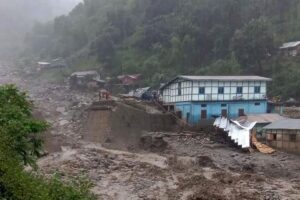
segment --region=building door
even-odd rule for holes
[[[239,109],[238,114],[239,112],[239,116],[245,116],[244,109]]]
[[[188,113],[190,112],[186,113],[186,122],[189,123],[190,119],[190,113]]]
[[[227,109],[222,109],[221,113],[222,117],[227,117]]]
[[[202,110],[201,113],[201,119],[207,119],[207,110]]]

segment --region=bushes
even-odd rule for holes
[[[32,103],[28,101],[26,94],[21,92],[13,85],[8,85],[4,86],[0,86],[0,199],[15,200],[84,200],[95,199],[89,192],[90,185],[87,181],[79,179],[75,181],[65,184],[57,177],[47,180],[33,173],[25,172],[23,167],[26,165],[31,165],[32,167],[36,167],[36,160],[40,154],[39,153],[42,148],[42,141],[40,135],[48,126],[46,122],[34,119],[31,114],[32,108]]]

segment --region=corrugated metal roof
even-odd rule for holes
[[[79,76],[94,75],[99,75],[98,72],[94,71],[82,71],[80,72],[75,72],[70,75],[73,76]]]
[[[244,121],[255,122],[263,124],[271,123],[279,120],[283,120],[287,118],[275,113],[269,113],[267,114],[263,114],[249,115],[240,117],[235,120],[240,121]]]
[[[264,129],[277,129],[296,130],[300,130],[300,119],[285,119],[283,120],[279,120],[272,123],[264,127]]]
[[[182,75],[184,76],[179,76],[179,78],[191,80],[210,80],[227,81],[270,81],[273,79],[257,76],[188,76]]]
[[[48,62],[38,62],[39,65],[50,65],[50,63]]]
[[[297,46],[300,45],[300,41],[294,41],[296,42],[291,42],[285,43],[279,48],[281,49],[292,48]]]
[[[160,87],[160,90],[162,90],[173,82],[178,79],[190,80],[195,81],[213,81],[211,80],[220,81],[271,81],[272,79],[264,77],[256,76],[195,76],[185,75],[181,75],[171,80],[167,83]]]
[[[152,87],[146,87],[144,88],[139,88],[135,90],[133,96],[138,97],[136,98],[141,98],[144,93],[148,92],[151,88]]]
[[[131,75],[121,75],[117,77],[117,78],[121,80],[122,79],[126,78],[127,77],[132,79],[136,79],[140,78],[141,74],[135,74]]]

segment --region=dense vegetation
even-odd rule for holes
[[[49,23],[35,26],[33,33],[28,35],[28,51],[44,59],[59,57],[67,58],[75,69],[85,66],[96,68],[104,74],[111,76],[124,73],[140,73],[144,75],[145,84],[157,85],[178,74],[205,74],[220,75],[253,74],[266,76],[274,78],[270,95],[275,96],[279,95],[285,98],[292,97],[300,97],[300,92],[297,88],[300,83],[298,79],[300,74],[299,59],[295,58],[284,58],[278,54],[278,48],[283,42],[296,40],[300,40],[300,1],[295,0],[161,0],[86,0],[80,4],[67,16],[62,16]]]
[[[36,166],[35,161],[42,147],[42,142],[40,134],[47,126],[45,122],[33,119],[31,112],[32,105],[27,99],[26,93],[21,93],[16,87],[8,85],[10,86],[0,86],[0,199],[13,200],[83,200],[89,200],[94,198],[88,193],[90,184],[82,179],[67,185],[63,184],[58,177],[48,180],[28,172],[24,172],[24,166],[29,165],[35,168]]]

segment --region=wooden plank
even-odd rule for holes
[[[274,153],[275,151],[274,149],[266,145],[259,142],[258,141],[256,137],[256,134],[252,134],[252,142],[253,144],[261,153],[268,154]]]

